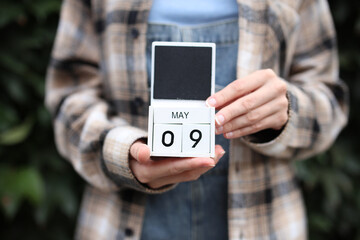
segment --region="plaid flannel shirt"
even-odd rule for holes
[[[88,183],[84,196],[76,233],[77,239],[139,239],[141,233],[146,193],[157,194],[172,188],[150,189],[138,182],[129,168],[128,158],[130,145],[137,139],[146,137],[149,94],[146,69],[145,52],[148,13],[151,6],[151,0],[64,0],[57,34],[47,75],[46,92],[46,104],[53,116],[56,142],[59,152],[70,161],[74,168]],[[309,157],[326,149],[331,145],[347,121],[346,89],[338,77],[338,62],[335,33],[327,2],[322,0],[238,0],[239,12],[239,44],[237,68],[238,79],[259,69],[270,68],[288,83],[289,120],[283,130],[275,138],[269,129],[248,137],[231,140],[230,151],[228,198],[228,215],[229,239],[306,239],[306,221],[301,194],[296,184],[291,162],[296,159]]]

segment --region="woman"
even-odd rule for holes
[[[225,1],[102,1],[98,0],[86,1],[64,0],[61,18],[47,77],[47,90],[46,103],[53,115],[57,146],[61,154],[72,163],[75,169],[89,184],[86,188],[76,235],[80,239],[306,239],[306,223],[301,195],[290,162],[317,154],[330,146],[347,120],[346,88],[338,79],[338,61],[335,43],[335,33],[326,0],[270,1],[229,0]],[[207,105],[217,107],[216,121],[217,145],[215,158],[157,159],[150,158],[146,138],[150,44],[154,41],[201,41],[217,43],[216,83],[219,91],[208,98]]]

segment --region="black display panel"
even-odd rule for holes
[[[154,80],[153,99],[170,99],[193,100],[206,100],[211,94],[211,85],[212,51],[212,47],[174,46],[155,46],[154,67]]]

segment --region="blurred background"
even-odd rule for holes
[[[51,118],[44,106],[44,95],[45,75],[59,17],[60,0],[1,0],[0,7],[0,160],[0,239],[72,239],[84,184],[82,180],[73,170],[71,166],[59,156],[54,145]],[[350,88],[351,111],[349,124],[329,151],[311,159],[295,163],[300,185],[303,189],[309,221],[309,231],[310,239],[353,239],[360,240],[360,145],[358,139],[360,135],[360,92],[360,1],[346,0],[329,0],[337,30],[341,70],[340,75]]]

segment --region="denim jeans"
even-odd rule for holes
[[[199,240],[224,239],[228,239],[227,210],[228,183],[227,174],[228,176],[229,141],[219,134],[216,138],[216,144],[222,145],[226,153],[217,165],[212,169],[203,175],[196,181],[181,183],[174,189],[162,194],[154,195],[148,195],[147,200],[141,240],[153,240],[170,239],[175,240],[194,239]],[[181,27],[174,25],[149,24],[147,36],[147,60],[148,76],[150,76],[151,62],[151,42],[156,41],[201,42],[212,42],[216,43],[216,90],[219,90],[233,81],[236,77],[236,65],[238,45],[238,25],[237,19],[218,22],[207,25]]]

